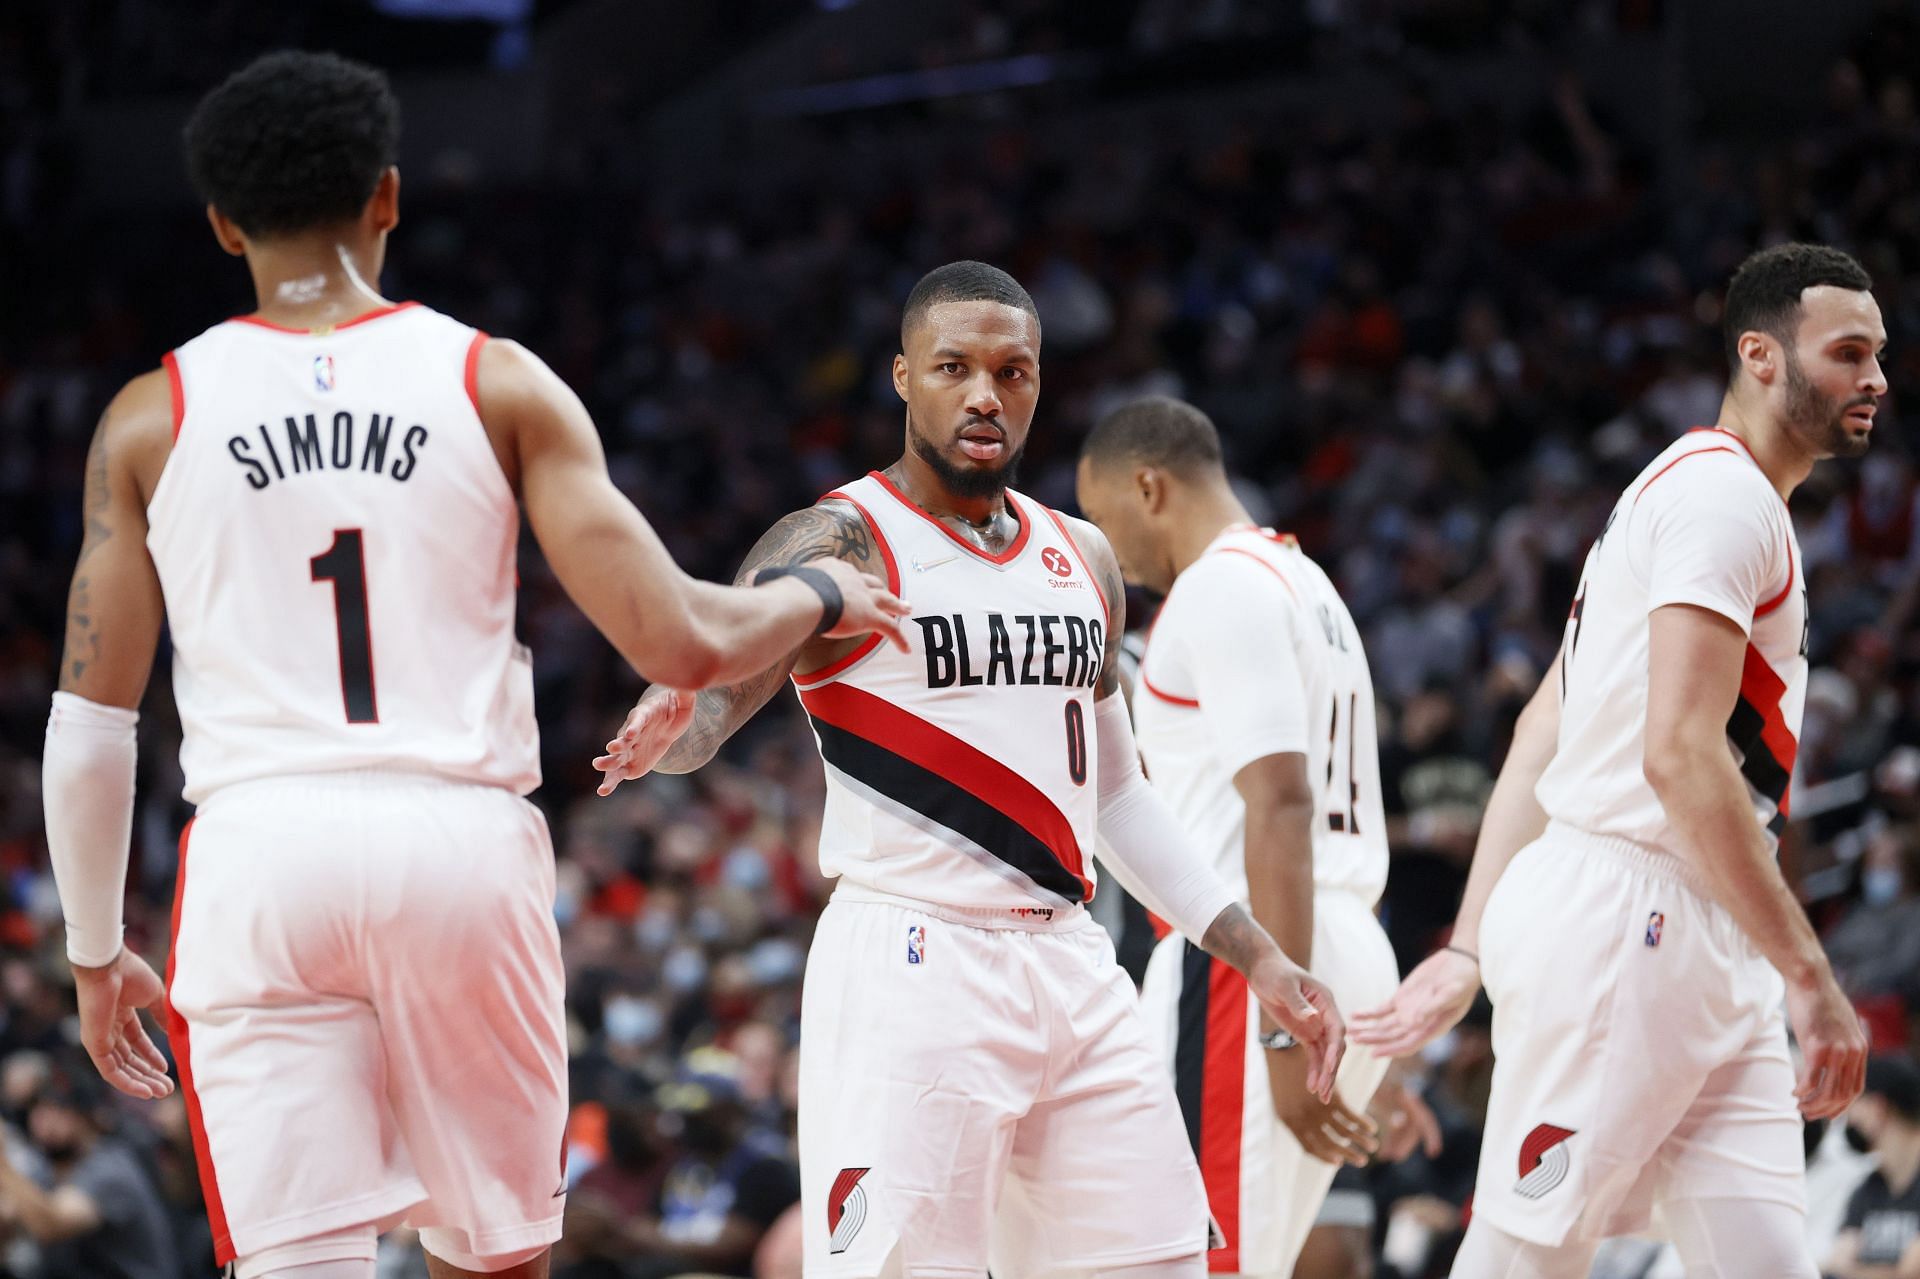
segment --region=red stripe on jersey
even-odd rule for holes
[[[180,924],[188,871],[188,850],[193,821],[189,820],[180,837],[175,896],[172,911],[172,942],[166,968],[167,1016],[169,1034],[180,1076],[187,1117],[215,1249],[216,1264],[224,1267],[233,1261],[236,1255],[219,1189],[197,1091],[193,1082],[188,1022],[173,1008],[171,993],[175,982],[180,940]]]
[[[1777,609],[1787,598],[1795,583],[1795,565],[1790,540],[1786,548],[1789,570],[1789,574],[1786,584],[1776,596],[1758,606],[1755,612],[1755,619],[1766,616]]]
[[[1140,683],[1151,695],[1170,704],[1190,709],[1199,707],[1200,703],[1198,699],[1184,697],[1169,693],[1155,686],[1145,673],[1144,660],[1140,672]]]
[[[1235,547],[1222,547],[1217,549],[1217,553],[1239,555],[1254,561],[1264,567],[1278,579],[1297,603],[1300,597],[1288,579],[1276,566],[1250,551]]]
[[[253,315],[231,316],[231,322],[244,323],[278,332],[302,335],[312,335],[319,333],[335,332],[421,305],[414,300],[380,307],[333,326],[325,326],[319,329],[284,326]]]
[[[1762,721],[1761,740],[1789,779],[1797,757],[1797,739],[1787,724],[1781,707],[1788,687],[1767,662],[1757,647],[1749,644],[1746,651],[1739,694],[1760,714]],[[1779,802],[1779,812],[1784,816],[1790,816],[1790,780]]]
[[[466,392],[477,416],[480,412],[480,407],[478,383],[478,366],[481,349],[489,339],[489,335],[483,331],[476,330],[465,357],[463,379]]]
[[[1241,1159],[1248,1020],[1248,988],[1243,976],[1219,959],[1214,959],[1209,980],[1205,1058],[1202,1084],[1199,1162],[1210,1208],[1223,1233],[1226,1246],[1208,1253],[1209,1272],[1237,1272],[1240,1267],[1241,1227]]]
[[[1719,426],[1702,426],[1690,429],[1686,434],[1705,433],[1717,434],[1725,437],[1739,446],[1740,450],[1758,465],[1745,441],[1736,434]]]
[[[862,738],[947,780],[1011,819],[1042,844],[1084,887],[1089,900],[1094,887],[1086,875],[1083,854],[1070,821],[1030,780],[955,735],[867,691],[842,683],[831,683],[801,690],[802,706],[815,718]]]
[[[1105,595],[1098,576],[1093,570],[1087,558],[1078,545],[1065,520],[1059,513],[1051,508],[1041,507],[1062,534],[1086,573],[1101,604],[1103,614],[1110,619],[1112,615],[1111,606]]]
[[[1666,473],[1685,460],[1713,453],[1725,453],[1737,455],[1733,449],[1722,446],[1713,446],[1684,453],[1671,461],[1652,476],[1635,496],[1635,505],[1649,487]]]
[[[819,499],[845,501],[859,512],[882,555],[889,590],[898,596],[901,591],[901,582],[896,559],[878,523],[861,503],[844,492],[836,489]],[[796,684],[802,687],[829,679],[843,672],[865,657],[884,642],[884,637],[874,632],[844,656],[820,668],[805,673],[795,672],[792,677]]]
[[[183,382],[175,352],[169,351],[161,359],[168,379],[172,417],[172,438],[176,443],[183,424],[185,409]]]
[[[938,519],[917,505],[886,476],[878,471],[871,471],[870,476],[907,509],[920,518],[925,520],[953,542],[971,554],[996,565],[1007,564],[1018,556],[1028,543],[1032,530],[1032,522],[1025,518],[1019,518],[1019,531],[1012,543],[1000,554],[989,553],[960,536]]]

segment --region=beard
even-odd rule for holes
[[[1025,441],[1018,448],[1007,448],[998,467],[984,467],[978,464],[962,465],[942,453],[940,446],[923,434],[909,410],[907,436],[909,449],[933,471],[944,487],[954,496],[968,499],[997,497],[1015,482],[1019,465],[1024,453]]]
[[[1789,348],[1786,352],[1784,421],[1790,430],[1812,444],[1818,456],[1854,458],[1864,455],[1870,444],[1870,434],[1854,432],[1845,416],[1851,409],[1874,403],[1872,397],[1856,397],[1843,402],[1820,391],[1805,375],[1795,353]]]

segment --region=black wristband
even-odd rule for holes
[[[823,634],[838,624],[844,611],[844,598],[838,585],[831,576],[819,569],[802,565],[765,568],[754,577],[756,586],[784,577],[792,577],[812,589],[822,600],[822,617],[814,631],[815,636]]]

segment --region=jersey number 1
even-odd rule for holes
[[[332,582],[336,619],[336,637],[346,717],[349,723],[378,723],[362,531],[358,529],[335,530],[333,543],[327,551],[310,559],[311,578],[315,582]]]

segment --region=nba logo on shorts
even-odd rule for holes
[[[1645,935],[1645,946],[1649,948],[1657,948],[1662,938],[1664,919],[1663,912],[1655,911],[1650,914],[1647,924]]]
[[[906,962],[911,966],[918,966],[924,963],[924,950],[926,938],[924,927],[919,923],[909,924],[907,932]]]
[[[323,354],[315,357],[313,363],[313,373],[316,389],[322,392],[331,392],[335,387],[335,373],[333,357]]]

